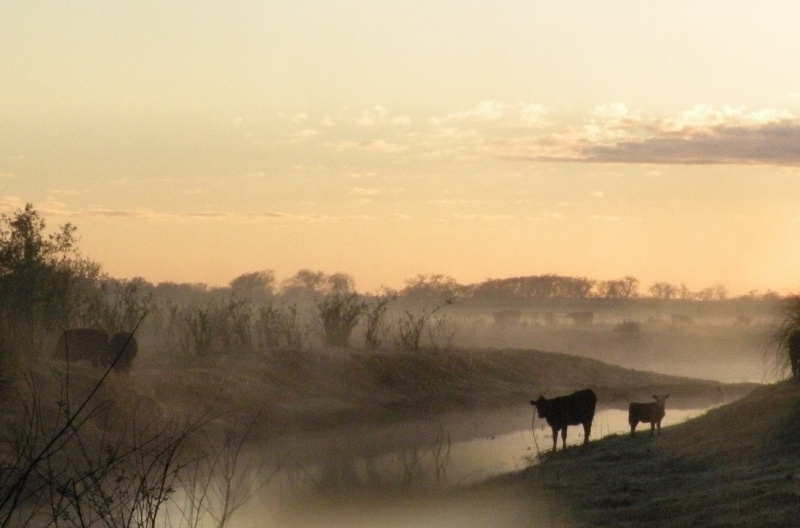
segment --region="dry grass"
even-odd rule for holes
[[[134,369],[129,382],[140,392],[159,402],[164,409],[182,412],[206,411],[211,408],[226,415],[228,424],[260,422],[256,429],[261,437],[279,435],[292,430],[324,429],[344,424],[389,422],[443,412],[523,405],[541,393],[555,395],[586,387],[593,387],[605,406],[626,405],[630,398],[647,397],[654,392],[671,392],[671,406],[696,407],[699,400],[715,402],[724,393],[726,399],[736,398],[755,387],[749,384],[733,385],[629,370],[586,358],[527,350],[448,350],[393,353],[330,349],[289,353],[266,357]]]

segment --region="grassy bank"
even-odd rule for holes
[[[163,443],[182,438],[184,420],[202,420],[202,429],[181,444],[192,459],[214,461],[213,453],[231,453],[231,444],[218,445],[223,439],[245,439],[253,445],[264,440],[335,437],[338,432],[351,434],[357,424],[368,434],[372,425],[439,418],[438,414],[524,406],[540,393],[552,396],[591,386],[597,393],[601,407],[624,407],[629,401],[662,392],[671,392],[670,406],[693,408],[732,401],[754,390],[754,384],[729,384],[624,369],[587,358],[529,350],[442,350],[413,353],[373,353],[342,348],[231,358],[221,361],[201,361],[138,365],[129,376],[110,374],[75,427],[66,427],[65,441],[46,455],[47,464],[33,464],[47,477],[29,482],[38,498],[44,482],[67,480],[96,466],[108,471],[117,468],[117,457],[110,466],[105,455],[111,444],[123,449],[133,440],[134,453],[144,453],[151,444],[150,433]],[[541,496],[546,498],[545,504],[570,508],[590,513],[597,504],[584,505],[578,498],[588,490],[597,501],[603,495],[595,490],[607,482],[602,472],[614,470],[609,465],[581,477],[580,465],[568,465],[580,457],[608,452],[614,460],[634,459],[643,466],[642,482],[649,482],[647,446],[666,444],[667,434],[657,442],[646,439],[623,445],[628,455],[615,455],[614,442],[625,442],[622,438],[592,443],[590,448],[547,457],[539,468],[485,484],[489,491],[454,489],[424,496],[435,511],[441,499],[452,508],[452,518],[463,518],[462,505],[480,506],[481,518],[493,519],[507,511],[512,498],[515,520],[501,526],[526,526],[532,515],[541,516]],[[13,386],[3,386],[0,424],[25,455],[38,452],[25,438],[46,441],[56,423],[65,424],[65,418],[93,388],[102,373],[87,366],[40,360]],[[619,491],[611,486],[601,506],[625,504],[632,485]],[[568,472],[575,471],[574,488],[562,494]],[[530,493],[541,493],[533,507],[528,499]],[[498,485],[514,493],[494,493]],[[559,519],[545,510],[545,520]],[[383,508],[383,497],[371,505]],[[477,433],[482,435],[500,433],[494,430]],[[691,452],[678,457],[691,458]],[[414,497],[420,494],[404,489]],[[397,498],[406,501],[408,493]]]
[[[136,369],[127,383],[134,389],[171,411],[190,411],[214,407],[235,422],[258,423],[259,434],[271,436],[294,430],[310,430],[355,423],[380,423],[456,410],[482,409],[524,404],[541,393],[555,395],[591,386],[597,393],[602,406],[624,406],[632,399],[646,397],[654,392],[671,392],[673,406],[695,407],[700,400],[706,405],[738,398],[755,386],[750,384],[726,384],[625,369],[586,358],[528,350],[446,350],[411,353],[374,353],[338,349],[287,353],[265,357],[187,365],[153,366]]]
[[[693,420],[664,429],[661,437],[650,438],[648,434],[611,436],[592,443],[586,448],[575,448],[542,457],[541,463],[522,472],[485,483],[486,487],[509,486],[547,498],[550,526],[632,526],[665,527],[798,526],[800,516],[800,383],[787,381],[758,388],[742,399],[715,409]]]

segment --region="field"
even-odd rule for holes
[[[273,441],[370,432],[374,426],[437,418],[445,413],[500,410],[522,406],[540,394],[554,396],[589,386],[596,391],[600,407],[624,409],[631,400],[646,400],[654,393],[671,393],[668,409],[718,407],[707,415],[668,429],[657,439],[610,437],[563,453],[539,455],[536,466],[467,488],[431,489],[403,488],[401,496],[391,493],[362,497],[363,489],[333,498],[324,495],[299,506],[305,517],[292,518],[295,526],[354,525],[341,515],[342,500],[352,505],[364,500],[363,511],[374,512],[367,526],[393,525],[373,522],[392,511],[401,518],[411,505],[419,516],[432,518],[446,505],[448,522],[464,526],[526,526],[534,519],[542,526],[643,525],[686,526],[687,517],[674,512],[692,495],[701,503],[714,502],[720,520],[742,520],[741,526],[770,524],[750,524],[772,504],[774,519],[783,520],[796,503],[795,472],[797,458],[792,447],[798,387],[790,382],[763,386],[753,383],[767,373],[763,328],[704,325],[682,328],[651,324],[634,333],[617,332],[615,323],[586,326],[523,324],[504,332],[489,326],[510,343],[560,341],[575,354],[512,347],[428,348],[419,351],[369,350],[335,347],[273,351],[259,355],[166,360],[144,354],[129,376],[112,375],[97,396],[99,402],[114,402],[103,421],[86,421],[87,445],[111,436],[127,417],[146,416],[165,424],[180,416],[207,420],[207,438],[237,437],[255,450]],[[64,402],[64,380],[69,380],[69,396],[75,401],[86,395],[101,373],[83,364],[66,367],[65,363],[42,358],[15,387],[6,387],[2,417],[6,431],[18,426],[20,398],[35,388],[39,401],[51,406],[42,416],[56,416]],[[504,426],[498,421],[462,435],[502,434]],[[387,450],[392,443],[421,441],[410,434],[385,439]],[[661,372],[630,368],[651,361]],[[696,372],[694,377],[673,375],[677,371]],[[757,499],[747,499],[752,489],[759,490]]]

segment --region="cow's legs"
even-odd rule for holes
[[[650,422],[651,433],[650,434],[651,437],[654,436],[655,426],[656,428],[656,422]]]
[[[565,426],[561,429],[562,445],[562,450],[565,450],[566,448],[567,427],[568,426]]]
[[[632,421],[628,423],[630,423],[631,431],[631,436],[634,437],[635,437],[635,430],[638,423],[637,421]]]
[[[552,429],[553,447],[553,451],[554,453],[557,449],[558,429],[554,427]]]
[[[589,439],[591,432],[591,426],[592,426],[591,422],[589,422],[583,424],[584,430],[584,445],[588,445]]]

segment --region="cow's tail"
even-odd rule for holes
[[[538,441],[535,432],[535,422],[536,410],[534,409],[532,416],[531,426],[532,434],[537,453],[537,458],[542,454],[538,445]]]

